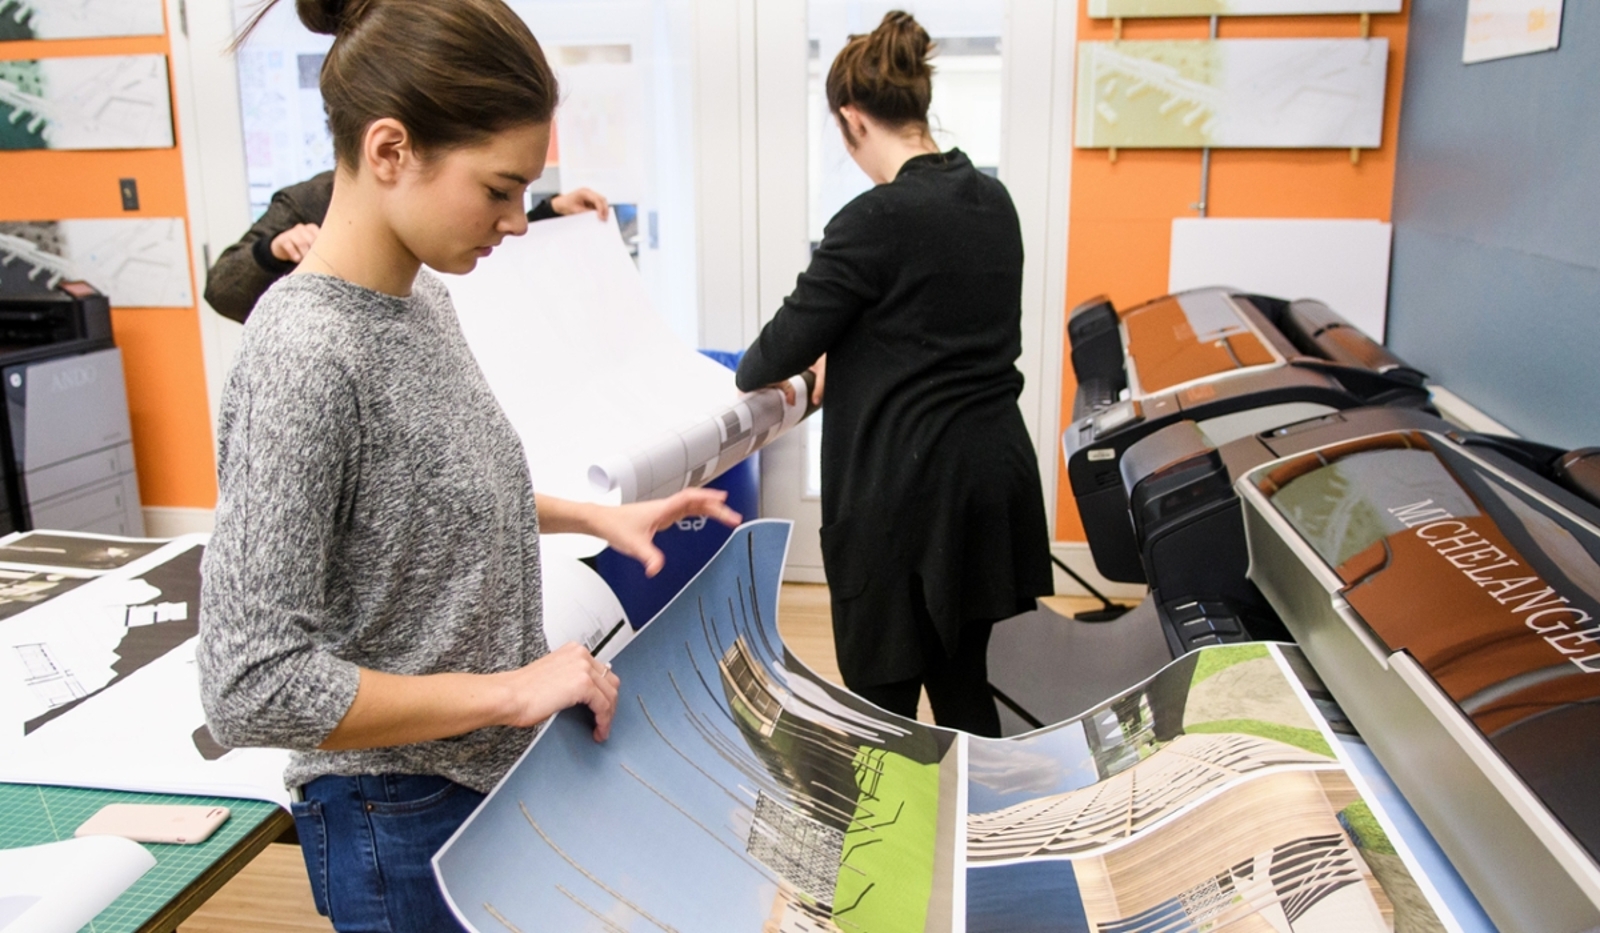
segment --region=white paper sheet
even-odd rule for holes
[[[1170,292],[1221,284],[1251,292],[1289,299],[1317,298],[1376,341],[1384,340],[1392,226],[1376,220],[1174,219],[1172,230],[1168,288]]]
[[[523,441],[536,491],[582,501],[617,501],[596,491],[589,481],[589,466],[647,444],[671,426],[692,422],[740,401],[731,372],[680,342],[654,308],[614,224],[587,213],[532,224],[526,236],[508,239],[469,276],[443,276],[452,296],[464,333],[496,397]],[[600,550],[600,542],[560,541],[564,536],[546,536],[544,546],[552,552],[586,556]]]
[[[617,596],[597,573],[576,559],[566,557],[546,558],[542,561],[541,576],[544,627],[548,646],[553,650],[573,641],[580,643],[602,661],[608,661],[633,638],[634,631]]]
[[[1467,7],[1467,25],[1464,37],[1463,62],[1468,64],[1555,49],[1559,46],[1564,0],[1469,0]]]
[[[153,855],[140,844],[115,836],[90,836],[23,848],[0,850],[0,933],[76,933],[157,863]]]

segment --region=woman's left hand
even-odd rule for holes
[[[602,221],[608,218],[609,204],[604,196],[588,188],[579,188],[551,198],[551,208],[559,215],[565,216],[591,210],[596,211]]]
[[[654,534],[685,518],[705,515],[733,528],[740,524],[742,516],[725,504],[727,492],[701,488],[684,489],[665,499],[645,501],[601,510],[595,519],[595,532],[615,550],[641,562],[647,577],[654,577],[664,566],[665,557],[653,542]]]

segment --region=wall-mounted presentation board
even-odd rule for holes
[[[167,61],[164,55],[130,55],[126,56],[90,56],[0,61],[0,150],[98,150],[172,148],[175,144]]]
[[[1098,42],[1080,42],[1075,138],[1078,148],[1375,148],[1381,144],[1388,47],[1385,39],[1244,39]]]
[[[163,35],[164,30],[162,0],[0,0],[0,41],[18,41]]]
[[[1088,13],[1093,18],[1119,18],[1205,16],[1242,16],[1374,13],[1398,13],[1402,7],[1402,0],[1089,0]]]

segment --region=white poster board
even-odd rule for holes
[[[1559,46],[1564,0],[1469,0],[1467,7],[1467,22],[1463,46],[1463,62],[1468,64],[1555,49]]]
[[[1392,227],[1389,223],[1373,220],[1321,219],[1174,219],[1172,230],[1168,289],[1173,292],[1210,285],[1222,285],[1287,299],[1317,298],[1375,340],[1384,340]]]
[[[1080,42],[1074,144],[1080,148],[1374,148],[1381,145],[1388,53],[1386,39],[1227,39],[1099,42]]]

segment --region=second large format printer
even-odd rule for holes
[[[1216,444],[1321,414],[1374,404],[1427,409],[1430,395],[1421,375],[1317,300],[1292,301],[1208,287],[1166,296],[1119,313],[1108,299],[1095,299],[1073,310],[1069,322],[1072,363],[1078,381],[1072,423],[1062,436],[1068,475],[1098,572],[1110,580],[1133,583],[1146,582],[1132,533],[1120,470],[1121,455],[1134,443],[1169,424],[1190,419]]]

